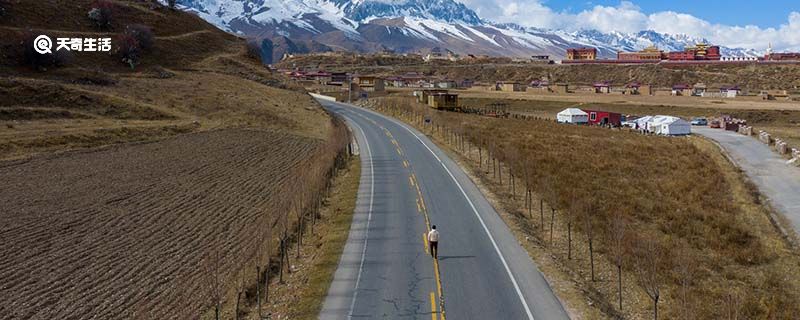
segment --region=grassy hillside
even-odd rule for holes
[[[87,1],[3,1],[4,13],[0,19],[0,113],[0,158],[22,157],[32,153],[156,138],[182,133],[230,127],[249,127],[279,129],[314,138],[324,138],[329,127],[327,116],[310,97],[286,84],[281,77],[272,73],[246,54],[244,39],[223,32],[195,16],[167,8],[153,1]],[[59,63],[31,62],[25,51],[34,36],[41,34],[57,37],[112,37],[112,52],[74,52],[59,59]],[[151,29],[150,48],[143,48],[135,65],[123,62],[119,50],[129,27],[136,25]],[[104,2],[111,7],[110,26],[100,27],[88,18],[88,11]]]

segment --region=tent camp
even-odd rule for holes
[[[635,124],[635,129],[643,131],[647,131],[647,126],[650,121],[652,121],[653,117],[651,116],[644,116],[633,121]]]
[[[691,134],[691,124],[683,119],[677,118],[673,118],[660,123],[659,134],[666,135],[673,135],[671,136],[680,135],[687,135]]]
[[[691,134],[691,124],[684,120],[676,117],[659,115],[652,118],[647,126],[648,131],[656,134],[673,136],[678,135],[686,135]]]
[[[569,108],[562,111],[557,114],[557,121],[560,123],[585,124],[589,122],[589,118],[588,114],[580,109],[576,108]]]

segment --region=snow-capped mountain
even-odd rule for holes
[[[665,51],[680,51],[686,46],[708,41],[687,36],[663,34],[652,31],[643,31],[636,33],[605,33],[595,30],[584,30],[572,32],[524,27],[513,24],[498,24],[482,19],[472,10],[456,0],[178,0],[179,5],[225,30],[251,37],[279,40],[287,45],[269,45],[274,56],[294,50],[345,50],[365,52],[388,50],[399,52],[424,52],[435,47],[444,47],[459,54],[484,54],[498,56],[511,56],[550,55],[556,58],[563,57],[566,48],[586,46],[597,47],[601,58],[615,57],[617,51],[632,51],[655,45]],[[753,50],[722,47],[723,55],[754,56],[760,53]]]

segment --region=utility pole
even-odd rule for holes
[[[349,73],[347,76],[348,82],[348,104],[351,104],[352,102],[352,77]]]

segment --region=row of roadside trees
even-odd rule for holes
[[[660,305],[667,293],[671,301],[670,316],[686,319],[741,315],[746,299],[758,299],[741,293],[732,282],[714,294],[727,303],[701,306],[699,302],[711,298],[700,295],[708,291],[698,286],[707,261],[698,245],[713,245],[717,251],[732,254],[743,243],[718,239],[719,234],[705,234],[697,229],[696,220],[713,214],[721,217],[740,214],[734,207],[705,208],[702,204],[694,210],[691,206],[707,199],[726,197],[722,175],[711,166],[698,165],[707,160],[692,149],[682,151],[679,159],[650,162],[642,156],[660,156],[647,137],[620,134],[603,129],[566,127],[544,120],[496,119],[435,111],[416,104],[412,99],[392,97],[370,102],[379,111],[405,120],[446,145],[469,160],[480,176],[489,181],[510,205],[513,216],[537,242],[560,256],[573,268],[585,276],[587,287],[603,287],[606,296],[600,307],[608,314],[620,317],[636,314],[635,306],[626,307],[626,295],[633,299],[642,294],[651,300],[652,317],[658,319]],[[688,147],[666,139],[657,138],[656,145],[674,151]],[[728,221],[707,221],[736,230],[736,234],[747,233],[745,226]],[[743,245],[756,257],[762,254],[758,240]],[[690,167],[677,174],[672,170],[682,161]],[[612,274],[615,286],[606,285]],[[614,144],[598,148],[598,143]],[[750,310],[754,315],[762,311]]]

